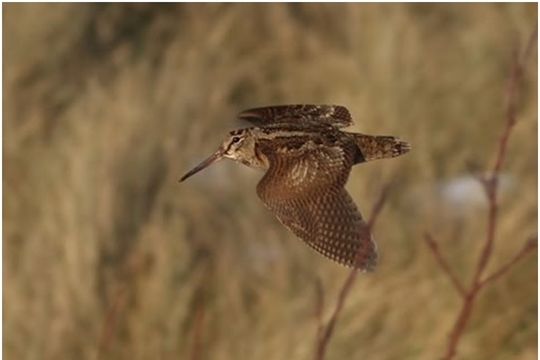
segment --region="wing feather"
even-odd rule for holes
[[[257,186],[257,193],[263,202],[277,217],[282,224],[311,247],[323,255],[341,264],[369,271],[374,269],[377,257],[375,244],[367,225],[352,199],[344,188],[351,166],[341,148],[317,148],[313,150],[306,150],[302,153],[276,155],[270,159],[270,167]]]
[[[257,126],[263,126],[271,124],[294,122],[311,122],[315,121],[325,123],[334,126],[338,128],[350,126],[353,124],[352,118],[347,108],[337,105],[322,105],[301,104],[297,105],[285,105],[254,108],[243,111],[237,116],[240,119],[248,121]]]

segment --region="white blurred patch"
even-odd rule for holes
[[[246,246],[245,251],[245,255],[247,260],[253,268],[253,270],[259,273],[265,273],[274,267],[278,263],[282,261],[284,256],[283,251],[281,247],[277,245],[264,244],[260,243],[253,243]]]
[[[415,186],[408,197],[408,202],[411,202],[414,207],[429,205],[434,209],[445,211],[449,215],[455,217],[462,217],[466,216],[472,212],[486,209],[488,204],[484,187],[477,178],[469,174],[443,180],[435,184],[427,184]],[[498,200],[505,199],[517,185],[517,181],[513,176],[506,174],[499,175],[498,194]]]

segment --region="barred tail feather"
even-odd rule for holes
[[[393,136],[376,136],[361,134],[353,134],[362,156],[359,156],[357,163],[379,159],[396,157],[404,154],[410,151],[411,147],[409,143]]]

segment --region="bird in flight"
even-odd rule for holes
[[[301,104],[273,106],[249,109],[239,113],[238,118],[249,122],[255,126],[232,131],[226,137],[218,150],[183,176],[181,182],[221,159],[228,158],[265,172],[256,189],[258,196],[269,210],[274,213],[278,220],[295,235],[321,254],[341,264],[365,271],[374,271],[377,259],[376,246],[368,226],[354,202],[344,187],[348,179],[352,166],[372,160],[395,157],[407,153],[411,148],[409,143],[392,136],[376,136],[342,131],[341,128],[351,126],[353,122],[348,109],[342,106]]]

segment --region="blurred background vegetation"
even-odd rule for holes
[[[326,319],[348,270],[317,255],[286,231],[260,203],[254,190],[261,173],[224,161],[180,185],[178,177],[216,149],[226,131],[246,125],[235,120],[235,114],[244,108],[284,103],[329,103],[347,105],[356,121],[353,131],[399,136],[411,142],[414,150],[404,157],[354,167],[347,188],[367,217],[385,182],[397,180],[374,231],[381,258],[376,272],[359,276],[329,346],[327,359],[434,359],[441,356],[461,300],[423,242],[424,231],[433,233],[461,279],[469,279],[484,233],[486,213],[479,186],[467,179],[471,167],[480,172],[488,167],[503,124],[505,87],[515,47],[522,46],[537,22],[537,4],[21,4],[3,4],[3,355],[5,359],[96,359],[100,344],[109,343],[105,359],[311,359],[316,335],[316,283],[323,284]],[[459,348],[458,359],[537,359],[537,258],[531,255],[482,295]],[[505,177],[496,247],[488,271],[506,262],[537,229],[537,48],[526,67],[515,128],[504,168]],[[104,320],[110,306],[117,306],[112,320]]]

